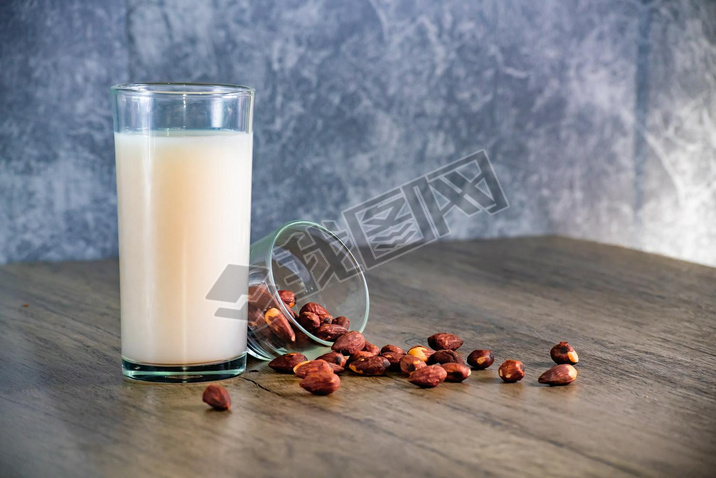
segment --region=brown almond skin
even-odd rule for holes
[[[348,356],[347,363],[349,365],[354,361],[370,357],[376,355],[371,352],[365,351],[364,349],[353,354],[349,357]]]
[[[375,376],[384,375],[390,366],[390,362],[386,358],[379,355],[372,355],[372,356],[361,358],[350,363],[349,368],[355,373],[366,376]]]
[[[276,358],[269,362],[268,366],[274,370],[280,373],[293,373],[294,367],[300,363],[307,361],[307,358],[301,353],[289,353],[280,356]]]
[[[427,366],[425,361],[421,360],[420,358],[410,354],[406,354],[401,358],[400,363],[400,369],[404,374],[409,375],[417,369],[422,368]]]
[[[357,360],[352,361],[347,367],[359,375],[364,375],[367,377],[374,377],[380,375],[384,375],[390,365],[388,359],[380,355],[372,355],[369,357],[363,357]]]
[[[447,373],[446,381],[451,382],[461,382],[468,378],[471,374],[471,369],[466,365],[452,362],[450,363],[446,363],[441,365]]]
[[[415,346],[411,348],[406,352],[410,355],[416,356],[425,362],[428,360],[431,355],[435,353],[434,351],[427,348],[423,346]]]
[[[347,317],[343,316],[339,316],[339,317],[334,318],[332,323],[335,324],[339,325],[347,329],[351,328],[350,327],[350,321]]]
[[[428,358],[427,363],[428,365],[437,364],[442,364],[454,362],[464,365],[464,360],[460,354],[454,351],[450,350],[438,350]]]
[[[333,373],[333,368],[330,363],[322,360],[312,360],[299,363],[294,367],[293,371],[299,378],[303,378],[312,373],[327,372]]]
[[[365,338],[360,332],[354,331],[350,331],[337,338],[332,346],[332,350],[345,355],[352,355],[359,351],[363,350],[365,346]]]
[[[386,351],[379,354],[386,358],[390,363],[389,370],[394,371],[401,371],[400,364],[401,359],[407,354],[393,351]]]
[[[340,379],[335,373],[319,372],[307,375],[299,384],[304,389],[315,395],[324,396],[334,393],[340,386]]]
[[[330,316],[330,313],[321,305],[317,303],[313,302],[308,302],[300,309],[300,313],[307,312],[311,312],[319,316],[325,315]]]
[[[321,321],[318,315],[310,312],[301,312],[296,319],[297,322],[308,331],[313,331],[319,328],[321,324]]]
[[[286,304],[288,308],[290,308],[294,307],[295,303],[295,295],[292,291],[288,290],[279,290],[278,293],[281,300]]]
[[[229,410],[231,406],[231,399],[227,390],[221,386],[212,384],[205,389],[202,396],[202,400],[216,410]]]
[[[250,326],[253,328],[257,327],[264,322],[264,315],[261,309],[253,304],[249,303],[248,306],[248,316],[247,318]]]
[[[363,350],[370,352],[376,355],[380,354],[381,352],[380,348],[373,344],[367,341],[366,340]]]
[[[291,327],[289,322],[277,308],[269,308],[264,314],[264,318],[269,328],[278,338],[287,342],[295,342],[295,333]]]
[[[380,353],[390,352],[399,353],[404,355],[407,353],[403,349],[397,346],[388,344],[383,347],[382,346]]]
[[[312,345],[312,339],[305,333],[299,329],[293,324],[292,324],[295,333],[296,339],[293,346],[293,350],[302,350],[306,348],[310,345]]]
[[[334,324],[322,324],[313,334],[324,340],[332,342],[335,341],[340,337],[346,334],[348,330],[338,325]]]
[[[417,369],[410,374],[408,381],[422,388],[431,388],[435,387],[444,381],[447,377],[447,373],[443,367],[439,365],[434,365],[432,366],[427,366]]]
[[[550,351],[550,355],[553,361],[558,364],[569,364],[573,365],[579,362],[578,355],[574,347],[563,341],[553,347]]]
[[[512,383],[520,381],[524,377],[525,373],[524,365],[521,361],[513,360],[507,360],[499,367],[498,374],[503,381],[507,383]]]
[[[477,349],[470,353],[467,359],[467,363],[476,369],[481,370],[485,369],[491,366],[494,362],[494,355],[492,351],[488,350],[481,349]]]
[[[346,357],[341,354],[333,351],[322,355],[316,358],[316,360],[321,360],[337,365],[341,367],[345,367],[347,361]]]
[[[547,384],[551,386],[556,386],[567,385],[574,381],[577,377],[577,369],[570,364],[560,364],[551,368],[542,374],[538,379],[539,383]]]
[[[457,350],[462,346],[464,342],[461,338],[456,335],[447,333],[436,333],[428,338],[428,342],[429,346],[435,350]]]
[[[275,303],[274,297],[272,295],[269,291],[265,283],[260,283],[260,284],[249,286],[248,292],[249,294],[249,303],[253,305],[262,311],[266,310],[269,306],[271,304]]]

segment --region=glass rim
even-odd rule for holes
[[[141,96],[171,96],[214,97],[239,97],[244,96],[253,97],[255,94],[255,89],[247,86],[230,84],[167,82],[150,82],[148,83],[124,83],[112,85],[110,89],[113,94],[123,94]]]
[[[362,333],[365,328],[370,309],[370,297],[367,282],[364,271],[359,262],[345,243],[335,234],[323,226],[314,222],[306,220],[293,220],[281,226],[273,235],[270,246],[267,252],[266,262],[268,271],[267,278],[267,284],[272,295],[278,296],[278,287],[275,282],[272,263],[273,253],[278,237],[287,230],[294,227],[315,227],[326,233],[339,244],[341,248],[347,255],[352,263],[357,267],[358,275],[363,286],[366,304],[366,311],[363,317],[360,319],[361,323],[359,329],[353,329]],[[279,300],[278,303],[286,317],[302,331],[312,339],[325,346],[330,346],[334,343],[319,338],[306,329],[288,312],[286,304]]]

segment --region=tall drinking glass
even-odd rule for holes
[[[251,197],[253,89],[238,85],[162,84],[125,84],[112,86],[117,181],[119,232],[122,362],[124,375],[131,379],[160,382],[186,382],[221,379],[238,375],[245,369],[247,321],[245,308],[229,316],[217,313],[216,302],[207,299],[207,295],[228,265],[239,266],[230,277],[223,277],[222,287],[236,291],[236,295],[247,294],[250,238],[250,201]]]

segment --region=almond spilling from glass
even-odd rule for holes
[[[279,290],[278,293],[281,300],[289,309],[295,306],[296,298],[295,293],[289,290]]]
[[[330,323],[324,323],[313,333],[319,338],[331,342],[335,341],[340,337],[346,334],[348,331],[347,329],[339,325]]]
[[[287,342],[295,342],[295,333],[286,317],[276,308],[269,308],[264,314],[264,318],[270,330],[279,338]]]

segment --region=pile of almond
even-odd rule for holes
[[[295,325],[297,323],[311,334],[320,339],[333,342],[342,335],[348,332],[350,325],[349,319],[344,316],[333,317],[322,305],[312,302],[305,304],[297,314],[293,308],[296,304],[296,298],[294,292],[287,290],[278,290],[278,295],[294,321],[285,316],[277,302],[264,284],[249,287],[248,324],[250,329],[254,335],[262,338],[277,348],[300,348],[310,342],[310,338],[301,329]]]
[[[295,305],[295,297],[291,291],[280,291],[279,295],[298,323],[305,329],[319,338],[332,342],[332,351],[309,361],[302,353],[294,352],[285,354],[274,359],[267,365],[278,373],[294,373],[300,380],[300,386],[314,395],[329,395],[339,389],[341,381],[339,375],[347,368],[356,375],[371,376],[384,375],[390,371],[406,375],[410,383],[422,388],[433,388],[444,382],[463,382],[471,375],[472,369],[485,370],[495,362],[492,350],[477,349],[469,353],[466,361],[458,351],[465,343],[459,336],[448,333],[437,333],[427,338],[428,347],[420,345],[414,346],[406,351],[395,345],[386,345],[381,348],[367,341],[361,332],[348,330],[350,322],[348,318],[341,316],[334,318],[322,305],[312,302],[306,303],[297,314],[292,309]],[[538,379],[539,383],[551,385],[567,385],[576,379],[577,371],[574,366],[578,361],[577,351],[566,342],[560,342],[551,349],[550,356],[557,365],[544,372]],[[262,315],[269,330],[282,340],[295,341],[295,331],[289,322],[276,307],[267,307]],[[520,360],[507,359],[499,366],[498,375],[506,383],[516,383],[525,377],[525,366]],[[226,409],[227,394],[219,394],[215,388],[211,393],[205,393],[204,401],[218,409]],[[222,397],[215,404],[210,401],[214,397]]]
[[[463,340],[456,335],[448,333],[436,333],[427,339],[429,347],[418,345],[406,351],[396,345],[387,345],[381,348],[369,343],[359,331],[349,331],[338,337],[332,345],[332,351],[309,361],[302,353],[289,353],[272,360],[268,366],[279,373],[292,373],[302,379],[300,386],[313,394],[328,395],[336,391],[340,386],[339,374],[347,368],[357,375],[379,376],[391,371],[407,375],[409,382],[422,388],[433,388],[444,382],[462,382],[470,376],[473,368],[482,371],[494,363],[494,355],[491,350],[477,349],[468,354],[467,363],[457,350],[463,345]],[[577,372],[573,365],[577,363],[578,357],[574,348],[565,342],[559,342],[550,353],[557,365],[539,376],[539,382],[551,385],[567,385],[576,379]],[[498,374],[505,383],[519,382],[525,375],[525,367],[521,361],[509,359],[499,367]]]

